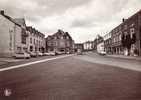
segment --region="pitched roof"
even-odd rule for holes
[[[22,26],[24,26],[25,25],[26,27],[25,23],[25,19],[23,18],[15,18],[14,21]]]
[[[15,22],[13,18],[5,14],[4,11],[0,11],[0,15],[1,15],[13,23],[21,27],[21,25],[16,22]]]

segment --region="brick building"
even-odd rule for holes
[[[61,30],[58,30],[57,32],[52,35],[49,35],[46,39],[46,48],[47,52],[53,51],[56,52],[63,52],[61,53],[73,52],[74,44],[74,42],[72,38],[69,34],[68,32],[65,32]]]
[[[129,55],[127,54],[133,55],[135,52],[137,55],[141,55],[141,10],[135,14],[127,19],[123,19],[123,22],[118,26],[111,31],[111,37],[112,41],[111,39],[112,43],[111,41],[112,52],[115,54],[122,54]],[[124,43],[123,45],[123,40],[124,41],[127,41],[125,42]]]

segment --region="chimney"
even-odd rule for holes
[[[3,16],[4,14],[4,10],[0,10],[0,12]]]
[[[122,21],[123,22],[124,22],[128,19],[123,18]]]

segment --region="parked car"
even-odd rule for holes
[[[99,51],[99,54],[104,56],[105,54],[106,56],[106,52],[105,51],[101,51],[100,53]]]
[[[42,53],[38,51],[36,52],[37,56],[43,56],[43,53]]]
[[[31,52],[29,53],[31,57],[37,57],[37,53],[33,52]]]
[[[66,54],[70,54],[72,53],[68,51],[67,53],[66,51]]]
[[[65,54],[65,52],[64,51],[60,52],[62,51],[56,51],[57,56],[58,55]]]
[[[19,59],[29,59],[31,57],[30,54],[29,54],[25,52],[19,52],[21,53],[16,53],[14,54],[14,58]]]
[[[55,52],[47,52],[45,53],[44,54],[44,55],[49,56],[55,56],[56,55]]]

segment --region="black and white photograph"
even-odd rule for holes
[[[141,0],[0,0],[0,100],[141,100]]]

